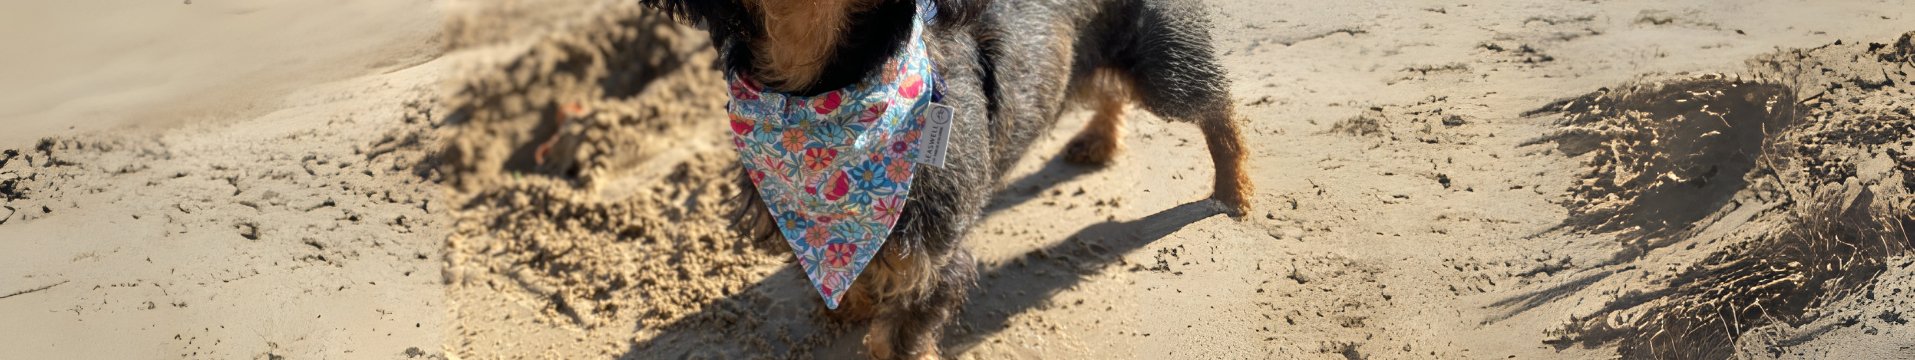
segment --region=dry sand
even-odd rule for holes
[[[402,358],[406,350],[440,352],[445,304],[439,273],[447,204],[435,201],[441,192],[412,171],[426,150],[416,135],[440,120],[433,112],[436,90],[448,68],[437,41],[444,5],[430,2],[202,1],[192,4],[160,1],[13,2],[0,11],[0,44],[11,49],[0,77],[0,194],[0,290],[1,356],[8,358]]]
[[[1196,205],[1209,182],[1197,129],[1136,113],[1117,164],[1101,169],[1075,167],[1052,158],[1086,115],[1072,114],[1019,165],[968,242],[980,259],[981,287],[943,344],[954,359],[1217,358],[1915,358],[1915,258],[1906,254],[1915,201],[1915,82],[1913,5],[1895,1],[1597,2],[1285,2],[1213,0],[1218,38],[1251,139],[1259,212],[1241,220],[1210,216]],[[71,45],[0,74],[60,86],[0,85],[9,154],[0,166],[0,324],[0,347],[29,358],[722,358],[859,356],[860,326],[827,322],[784,254],[751,249],[727,229],[734,165],[719,128],[724,93],[703,36],[620,1],[493,1],[274,5],[259,10],[205,1],[164,11],[207,6],[227,13],[140,16],[158,10],[41,3],[39,15],[93,11],[125,17],[88,26],[35,15],[27,29],[67,29],[67,33],[4,32],[8,43]],[[188,22],[213,33],[255,30],[223,41],[160,43],[135,50],[87,32],[175,30]],[[232,19],[249,14],[355,25],[282,32]],[[247,107],[196,96],[200,89],[240,89]],[[167,74],[173,82],[142,86],[115,72]]]
[[[0,46],[11,49],[0,77],[0,122],[9,128],[0,134],[0,144],[28,143],[50,135],[66,135],[132,126],[161,128],[187,122],[232,121],[257,117],[289,106],[282,97],[312,84],[408,68],[437,57],[443,3],[424,1],[265,1],[261,0],[209,1],[94,0],[90,1],[21,1],[5,5],[0,18]]]

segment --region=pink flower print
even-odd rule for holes
[[[878,102],[865,110],[861,115],[859,121],[868,124],[873,123],[883,117],[889,106],[889,102]]]
[[[836,111],[843,103],[843,98],[840,92],[834,91],[826,94],[818,99],[814,100],[813,109],[816,113],[823,115],[827,115]]]
[[[879,198],[873,207],[876,216],[882,221],[886,223],[895,224],[895,219],[901,214],[904,198],[900,196],[898,197],[887,197]]]
[[[816,171],[831,165],[838,155],[839,151],[835,149],[825,148],[810,148],[805,150],[804,155],[804,162],[806,170]]]
[[[899,93],[904,96],[906,100],[916,100],[921,94],[924,89],[924,81],[922,77],[914,74],[908,77],[900,84]]]
[[[908,151],[912,151],[912,142],[906,142],[906,138],[910,138],[910,136],[904,136],[904,138],[899,138],[894,142],[890,142],[890,153],[896,153],[896,155],[903,155]]]
[[[889,150],[897,155],[902,155],[907,153],[911,145],[916,142],[918,132],[912,131],[914,132],[908,132],[893,141],[890,145]]]
[[[817,247],[824,246],[830,238],[829,231],[832,222],[828,219],[823,219],[813,225],[805,231],[803,241],[811,247]]]
[[[761,169],[780,176],[782,178],[787,171],[785,163],[772,155],[767,155],[759,158],[756,163],[759,165]]]
[[[822,274],[820,283],[820,287],[827,298],[836,298],[838,292],[847,291],[850,285],[851,280],[848,274],[833,272],[827,272]]]
[[[825,257],[825,262],[827,266],[834,268],[843,268],[848,266],[855,257],[858,247],[856,244],[848,243],[834,243],[826,246]]]
[[[804,148],[808,138],[802,129],[794,127],[786,130],[782,133],[781,144],[786,152],[799,152]]]
[[[889,163],[886,170],[886,177],[896,183],[903,183],[911,174],[911,164],[907,161],[894,161]]]
[[[736,114],[732,114],[730,117],[730,125],[735,134],[742,136],[749,134],[753,130],[754,125],[751,121]]]
[[[730,90],[734,99],[743,100],[759,100],[758,92],[760,92],[756,85],[751,83],[748,79],[741,78],[732,82]]]
[[[824,184],[820,184],[824,187],[816,190],[811,193],[823,197],[826,201],[835,202],[844,198],[850,191],[852,186],[850,177],[843,171],[836,171]]]

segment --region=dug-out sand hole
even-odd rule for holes
[[[453,303],[454,352],[464,354],[599,354],[606,357],[657,358],[697,353],[721,359],[798,352],[835,333],[817,326],[808,303],[781,305],[786,299],[811,300],[777,291],[806,295],[801,274],[780,271],[783,258],[756,251],[730,228],[738,188],[735,156],[723,141],[725,89],[705,35],[631,2],[608,5],[592,19],[553,33],[490,64],[480,64],[454,84],[446,102],[453,123],[437,165],[452,188],[456,226],[447,242],[446,289]],[[520,347],[527,343],[556,344],[561,349]]]

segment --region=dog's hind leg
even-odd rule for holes
[[[1110,70],[1100,71],[1091,82],[1088,97],[1093,103],[1095,113],[1086,127],[1081,131],[1066,145],[1063,155],[1065,160],[1076,164],[1101,166],[1109,164],[1121,147],[1124,113],[1130,99],[1126,85],[1120,80],[1123,75]]]
[[[1212,198],[1224,204],[1233,217],[1239,217],[1247,214],[1251,209],[1250,198],[1255,188],[1245,172],[1247,152],[1230,102],[1224,101],[1213,105],[1212,110],[1203,113],[1194,119],[1201,128],[1212,159],[1215,173]]]
[[[1215,169],[1215,180],[1212,198],[1224,204],[1235,217],[1249,212],[1253,186],[1246,174],[1246,156],[1248,151],[1241,136],[1226,73],[1214,54],[1207,16],[1200,3],[1186,0],[1136,0],[1134,20],[1116,30],[1123,45],[1114,47],[1110,62],[1124,70],[1130,77],[1131,87],[1142,108],[1167,119],[1196,123],[1201,128]]]

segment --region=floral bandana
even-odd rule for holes
[[[910,43],[876,74],[847,88],[808,97],[769,92],[743,74],[729,74],[732,99],[728,107],[733,140],[743,165],[804,271],[831,309],[835,309],[853,281],[875,256],[898,220],[911,187],[916,159],[921,155],[920,139],[928,116],[948,116],[948,107],[935,103],[937,81],[921,35],[934,7],[921,0]],[[948,124],[948,117],[937,120]],[[945,111],[926,111],[942,107]]]

